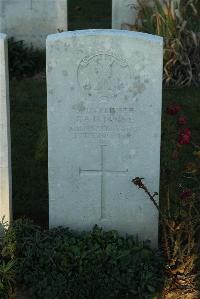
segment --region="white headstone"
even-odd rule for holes
[[[10,147],[10,133],[9,100],[8,75],[7,50],[7,42],[5,34],[0,34],[0,221],[4,216],[6,221],[10,222],[12,218],[12,202],[11,179],[11,168]]]
[[[118,29],[131,28],[126,26],[126,24],[131,25],[135,25],[135,22],[138,16],[138,11],[139,5],[138,1],[146,3],[149,6],[153,6],[155,1],[151,0],[112,0],[112,28],[114,29]],[[161,0],[162,4],[163,0]]]
[[[162,62],[163,58],[162,43],[162,38],[146,34],[119,30],[84,30],[53,35],[49,36],[47,40],[48,129],[49,173],[49,212],[50,226],[67,226],[79,230],[90,229],[96,224],[106,229],[116,229],[121,233],[139,234],[140,239],[150,239],[156,247],[158,232],[158,213],[146,195],[131,183],[132,178],[137,176],[144,177],[145,181],[152,191],[159,191],[159,185],[161,110],[162,84]]]
[[[122,24],[126,23],[134,26],[137,15],[137,11],[138,1],[136,0],[112,0],[112,28],[115,29],[122,29]]]
[[[28,45],[32,44],[36,47],[43,48],[45,47],[46,38],[48,34],[55,33],[59,30],[67,30],[67,0],[0,0],[0,31],[7,33],[9,37],[13,36],[17,40],[24,40]]]

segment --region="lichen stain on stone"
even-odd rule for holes
[[[67,52],[70,47],[70,45],[66,43],[65,42],[64,47],[65,51]]]
[[[145,89],[145,84],[141,82],[137,85],[136,90],[137,94],[141,94]]]
[[[63,76],[67,77],[68,75],[68,74],[67,70],[63,70],[62,72]]]
[[[83,102],[79,102],[79,103],[72,106],[72,109],[78,111],[78,112],[82,112],[85,111],[86,108],[85,107]]]
[[[133,87],[129,87],[128,90],[128,92],[132,93],[134,91]]]
[[[126,101],[130,100],[129,99],[129,98],[126,94],[124,97],[125,102]]]
[[[47,71],[50,72],[54,69],[53,68],[51,65],[48,65],[48,67]]]
[[[129,90],[133,89],[131,90],[133,90],[133,96],[135,97],[140,94],[141,94],[145,91],[146,87],[146,83],[147,85],[149,81],[150,80],[146,79],[142,82],[141,78],[139,77],[141,76],[136,76],[133,78],[134,82],[132,88],[130,87]]]
[[[115,108],[110,108],[110,114],[115,114],[116,110],[115,112]]]
[[[55,93],[54,89],[50,89],[49,92],[50,95],[54,95]]]

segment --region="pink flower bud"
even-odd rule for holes
[[[181,110],[181,106],[178,104],[172,104],[168,106],[166,110],[166,112],[170,115],[175,115]]]
[[[180,195],[181,200],[182,199],[185,199],[192,196],[193,193],[191,189],[187,189],[183,191]]]
[[[178,124],[181,125],[185,125],[187,122],[187,118],[184,116],[180,116],[178,119]]]
[[[189,144],[191,139],[191,130],[188,128],[184,128],[186,129],[182,129],[179,131],[178,142],[180,145],[187,144]]]

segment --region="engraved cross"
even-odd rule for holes
[[[106,217],[106,207],[105,188],[105,178],[106,174],[115,175],[124,175],[128,173],[128,169],[124,170],[116,170],[106,169],[104,163],[104,156],[105,152],[104,150],[106,146],[107,145],[102,145],[100,146],[101,158],[101,165],[100,169],[83,169],[79,168],[79,175],[99,175],[101,179],[101,215],[100,220],[105,219]]]
[[[32,10],[33,6],[33,0],[30,0],[30,10]]]

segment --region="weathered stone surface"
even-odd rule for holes
[[[137,16],[137,11],[138,1],[136,0],[112,0],[112,28],[115,29],[122,29],[122,24],[127,23],[131,25],[133,25]]]
[[[18,40],[24,40],[28,44],[32,44],[36,47],[44,48],[47,35],[52,33],[56,33],[58,29],[61,30],[67,30],[67,0],[0,0],[0,31],[7,33],[9,37],[13,36]]]
[[[158,214],[153,205],[141,190],[137,189],[131,182],[132,178],[136,176],[144,177],[145,181],[152,191],[159,191],[160,139],[161,115],[162,80],[162,38],[145,34],[120,30],[86,30],[52,35],[47,38],[47,83],[48,87],[49,181],[49,212],[50,226],[64,225],[76,229],[91,229],[96,223],[105,229],[117,229],[121,233],[139,234],[140,239],[152,239],[153,246],[157,244],[158,226]]]
[[[11,198],[12,194],[11,189],[11,170],[10,147],[10,128],[9,105],[9,99],[8,76],[7,51],[7,42],[5,34],[0,34],[0,221],[4,216],[6,221],[10,222],[12,215],[12,205]]]
[[[112,0],[112,28],[115,29],[127,29],[131,27],[127,26],[126,25],[126,24],[133,25],[135,24],[135,21],[138,15],[138,9],[139,5],[138,4],[138,0]],[[148,5],[152,6],[154,2],[152,1],[154,0],[143,0],[144,3],[145,1]]]

